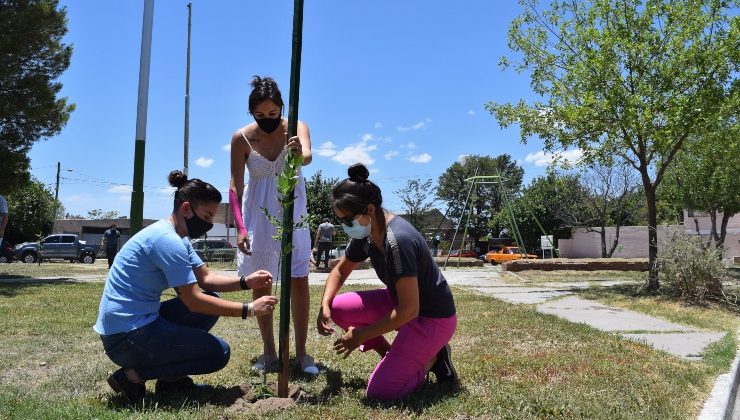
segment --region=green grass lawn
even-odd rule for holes
[[[399,402],[381,403],[366,400],[363,395],[368,376],[378,360],[376,353],[353,353],[347,360],[336,357],[331,350],[332,338],[316,335],[313,323],[322,287],[312,287],[312,309],[308,348],[320,364],[323,372],[314,380],[298,377],[290,379],[316,397],[313,401],[271,415],[280,418],[396,418],[403,417],[460,418],[475,417],[525,419],[546,418],[661,418],[695,418],[717,375],[728,370],[734,351],[734,342],[723,343],[727,348],[706,362],[689,362],[612,335],[535,312],[532,305],[513,305],[482,295],[454,288],[460,327],[451,342],[454,362],[462,379],[462,387],[452,393],[431,383]],[[105,381],[108,372],[117,368],[104,356],[99,338],[92,330],[103,283],[24,284],[0,284],[0,355],[0,418],[240,418],[257,418],[257,413],[233,412],[215,402],[230,387],[246,383],[259,384],[262,378],[249,372],[250,363],[261,353],[261,342],[255,321],[223,317],[212,331],[227,340],[232,348],[231,361],[224,370],[195,378],[211,387],[198,394],[159,398],[153,394],[153,380],[148,385],[150,393],[143,403],[135,407],[126,407],[119,396],[114,396]],[[236,301],[248,298],[245,293],[230,293],[223,296]],[[276,381],[277,375],[268,375],[268,382]]]

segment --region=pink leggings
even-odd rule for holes
[[[368,398],[388,400],[401,398],[421,386],[426,376],[425,364],[434,357],[443,346],[448,343],[455,331],[457,322],[456,315],[446,318],[434,318],[419,316],[398,329],[398,333],[389,350],[375,368],[368,381],[366,393]],[[374,323],[386,316],[394,309],[395,305],[387,289],[343,293],[335,297],[331,306],[332,320],[346,331],[350,327],[363,327]],[[366,351],[381,347],[385,340],[383,336],[378,336],[363,343],[360,347],[360,351]]]

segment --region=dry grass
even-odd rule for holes
[[[347,360],[335,357],[331,348],[332,339],[318,336],[311,328],[307,345],[323,370],[315,380],[299,377],[291,379],[316,397],[315,402],[272,414],[278,418],[461,418],[470,417],[532,419],[539,418],[694,418],[711,389],[714,378],[728,368],[733,356],[720,353],[719,363],[687,362],[615,336],[541,314],[526,305],[513,305],[455,288],[459,328],[452,342],[453,356],[464,385],[454,393],[430,383],[408,397],[388,404],[365,400],[364,391],[368,377],[378,359],[374,353],[353,353]],[[103,284],[99,283],[0,285],[0,329],[3,364],[0,368],[0,418],[216,418],[225,416],[227,408],[212,401],[232,385],[261,381],[248,368],[261,349],[258,330],[253,320],[221,319],[212,332],[226,339],[232,347],[232,359],[224,370],[196,378],[211,388],[200,394],[158,398],[151,393],[141,406],[127,408],[119,397],[113,395],[105,383],[106,372],[116,368],[104,355],[97,335],[91,330]],[[312,286],[312,302],[317,302],[322,288]],[[244,293],[232,293],[225,297],[238,300],[247,298]],[[241,412],[236,417],[257,418],[257,413]],[[310,319],[316,319],[315,304]]]

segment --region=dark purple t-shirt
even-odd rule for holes
[[[378,277],[387,287],[396,305],[398,301],[395,285],[398,280],[403,277],[417,277],[419,292],[419,315],[434,318],[448,318],[456,313],[453,297],[447,282],[432,257],[425,240],[417,230],[403,218],[396,216],[387,224],[382,254],[371,242],[369,238],[351,240],[345,251],[345,255],[350,261],[357,262],[363,261],[369,257]]]

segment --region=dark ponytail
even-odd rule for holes
[[[271,100],[282,109],[285,106],[279,89],[275,80],[270,77],[261,78],[258,76],[254,76],[251,83],[252,91],[250,94],[248,104],[250,113],[253,113],[256,106],[266,100]]]
[[[385,231],[385,211],[382,207],[382,194],[380,188],[369,179],[369,171],[361,162],[348,167],[348,178],[339,182],[332,188],[331,197],[332,205],[337,208],[350,215],[362,214],[370,203],[376,207],[376,218],[373,222],[383,229],[380,230]]]
[[[199,179],[188,179],[187,176],[178,170],[174,170],[169,173],[168,180],[171,186],[177,188],[174,194],[174,210],[176,210],[181,206],[183,202],[190,202],[193,207],[197,207],[202,204],[215,202],[220,203],[222,199],[221,193],[213,186]]]

